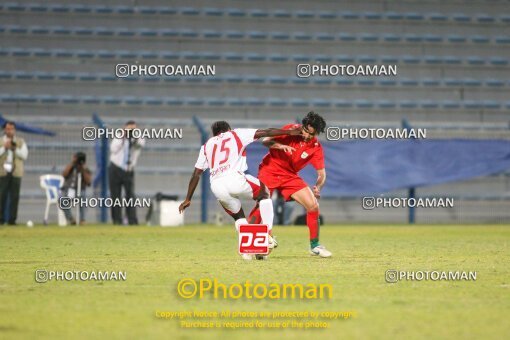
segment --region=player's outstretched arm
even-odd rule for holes
[[[203,172],[203,170],[196,168],[195,168],[189,182],[187,194],[185,200],[180,204],[179,208],[179,212],[182,214],[183,211],[191,205],[191,201],[196,188],[200,180],[200,178]]]
[[[272,128],[268,128],[266,129],[260,129],[256,130],[254,137],[256,139],[258,139],[264,137],[274,137],[284,135],[293,136],[297,136],[302,134],[301,130],[300,128],[294,129],[286,129],[288,130]]]
[[[276,142],[272,137],[267,137],[262,140],[262,144],[268,148],[270,148],[285,151],[283,152],[288,152],[292,154],[293,151],[295,151],[295,148],[292,147],[287,145]]]
[[[296,150],[293,147],[276,142],[273,138],[274,137],[281,135],[280,132],[287,132],[282,135],[298,136],[302,134],[301,128],[299,128],[288,130],[283,130],[270,128],[256,131],[255,138],[265,137],[262,142],[266,147],[271,148],[282,150],[285,152],[291,153]],[[260,131],[267,134],[257,137],[257,133]]]

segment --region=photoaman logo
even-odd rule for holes
[[[185,299],[197,298],[201,299],[205,298],[222,299],[239,299],[243,298],[250,299],[332,299],[333,289],[332,284],[314,283],[305,284],[301,283],[254,283],[248,280],[243,283],[222,283],[217,279],[201,278],[203,279],[183,278],[177,282],[177,295]]]

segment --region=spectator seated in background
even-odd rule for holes
[[[86,187],[91,185],[92,173],[86,164],[86,154],[82,152],[78,152],[72,156],[72,160],[65,168],[62,173],[64,179],[64,183],[61,189],[62,193],[62,196],[73,198],[78,198],[85,197]],[[72,209],[63,209],[68,223],[73,224],[78,223],[72,214]],[[81,225],[85,223],[85,207],[80,206],[80,220],[79,222]],[[81,185],[78,189],[78,182],[81,177]]]

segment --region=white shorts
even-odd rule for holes
[[[227,213],[231,215],[239,212],[241,208],[241,202],[238,198],[247,198],[256,199],[260,191],[260,180],[250,175],[236,172],[214,179],[211,183],[211,190]]]

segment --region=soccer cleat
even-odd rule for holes
[[[310,252],[312,255],[319,256],[325,258],[333,256],[331,255],[333,254],[324,247],[325,246],[320,245],[310,250]]]
[[[251,260],[255,257],[251,254],[241,254],[241,256],[243,259],[249,261],[247,260]]]
[[[272,239],[273,247],[273,248],[277,248],[278,246],[278,242],[276,238],[276,236],[269,236],[271,237],[270,240],[270,244]]]
[[[278,244],[277,240],[276,240],[275,236],[273,236],[269,235],[268,243],[269,249],[272,249],[277,248]]]
[[[268,256],[266,255],[260,254],[256,254],[255,257],[256,260],[267,260],[268,258]]]

